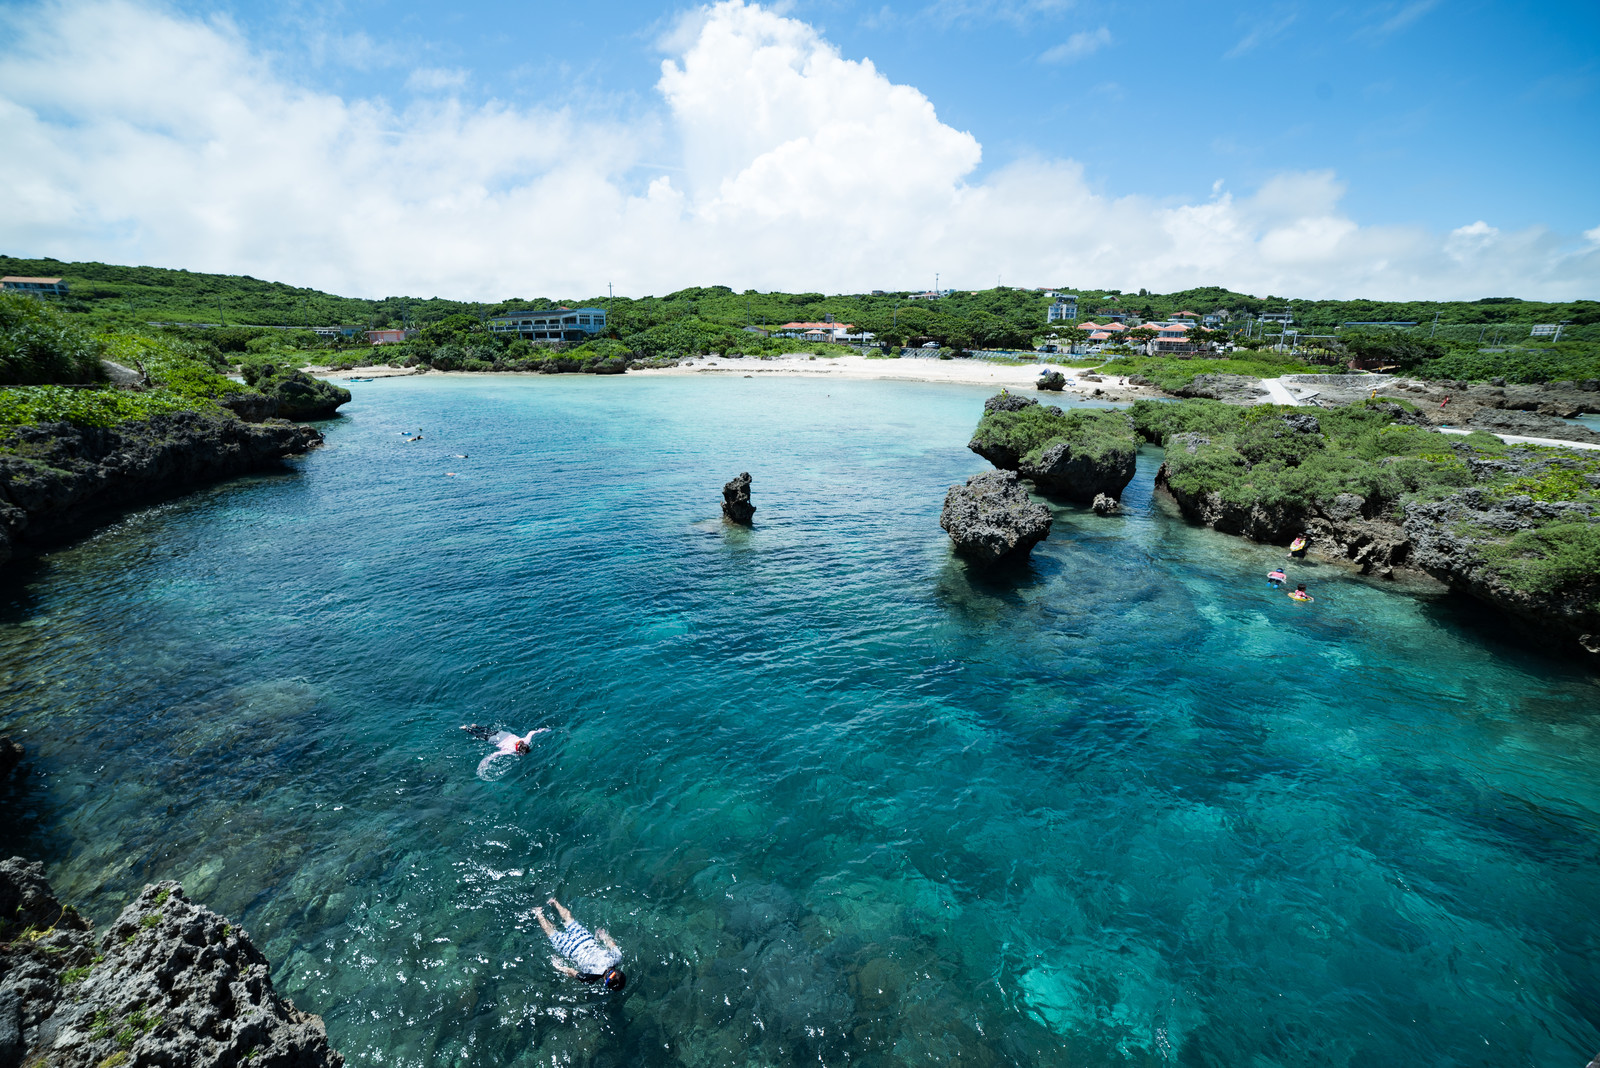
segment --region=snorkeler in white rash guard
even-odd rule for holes
[[[550,728],[539,728],[520,736],[504,730],[497,731],[475,724],[460,727],[473,737],[493,743],[497,748],[482,759],[477,769],[477,774],[481,777],[493,761],[503,756],[524,755],[531,750],[531,740],[535,735],[546,732]]]

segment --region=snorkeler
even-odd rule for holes
[[[1300,583],[1294,591],[1290,592],[1287,596],[1291,599],[1299,601],[1309,602],[1315,599],[1307,593],[1306,584]]]
[[[482,759],[476,773],[481,777],[493,761],[502,756],[524,755],[531,751],[531,739],[538,734],[547,732],[550,728],[541,728],[530,731],[525,735],[519,736],[507,731],[494,731],[490,728],[471,723],[460,728],[473,737],[493,743],[497,748]]]
[[[608,990],[621,991],[627,979],[617,966],[622,958],[620,947],[602,927],[593,933],[575,921],[571,913],[552,896],[547,902],[559,913],[564,925],[559,931],[547,918],[541,908],[535,908],[534,914],[559,956],[551,956],[551,963],[561,973],[585,983],[601,982]],[[562,962],[563,957],[571,961],[575,967]]]
[[[1287,576],[1281,567],[1277,567],[1267,574],[1266,578],[1269,585],[1276,589],[1281,588],[1283,584],[1287,581]]]

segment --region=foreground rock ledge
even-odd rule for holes
[[[1053,520],[1048,508],[1031,500],[1014,471],[981,472],[969,477],[965,485],[953,485],[949,488],[941,516],[941,527],[948,532],[958,553],[977,563],[991,565],[1003,560],[1025,557],[1037,543],[1048,536]]]
[[[54,899],[40,864],[13,858],[0,863],[0,913],[5,919],[0,956],[0,1065],[47,1064],[54,1068],[107,1068],[157,1065],[202,1068],[336,1068],[344,1063],[342,1055],[330,1048],[322,1018],[300,1011],[273,990],[268,963],[243,930],[207,908],[189,902],[176,881],[146,886],[96,943],[89,923]]]
[[[110,428],[84,428],[61,422],[4,428],[4,450],[0,452],[0,563],[10,558],[17,547],[48,548],[124,508],[147,504],[226,478],[279,467],[284,457],[304,452],[323,442],[315,428],[274,420],[251,424],[231,415],[175,413]]]

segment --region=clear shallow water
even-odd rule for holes
[[[145,880],[179,877],[194,896],[242,920],[274,962],[280,990],[317,1013],[353,1064],[1579,1065],[1600,1048],[1600,685],[1576,666],[1506,642],[1454,604],[1305,567],[1317,603],[1296,606],[1259,579],[1281,554],[1183,524],[1150,498],[1151,450],[1117,520],[1066,507],[1031,564],[996,579],[971,576],[952,558],[936,521],[945,486],[985,466],[963,448],[985,391],[913,384],[749,380],[435,378],[358,384],[349,414],[294,474],[240,481],[144,512],[14,577],[0,626],[0,725],[25,731],[38,773],[11,799],[3,847],[47,858],[57,890],[107,920]],[[630,989],[608,997],[555,977],[531,910],[553,892],[624,945]],[[495,782],[473,777],[485,748],[456,729],[468,721],[553,729]],[[742,469],[754,474],[758,528],[733,532],[714,522],[722,482]]]

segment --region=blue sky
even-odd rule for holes
[[[15,137],[62,158],[40,167],[0,164],[0,179],[68,182],[0,231],[7,251],[153,260],[185,255],[210,268],[279,272],[297,265],[281,234],[302,218],[323,262],[305,273],[350,290],[426,283],[421,271],[385,268],[311,205],[303,190],[270,188],[310,173],[329,195],[371,206],[367,227],[411,221],[451,248],[438,279],[463,287],[594,286],[610,273],[651,289],[710,282],[826,289],[905,284],[939,266],[960,284],[1221,284],[1328,295],[1492,295],[1600,295],[1600,5],[1409,0],[1345,4],[1270,2],[1233,7],[1078,0],[937,0],[924,4],[802,2],[765,7],[381,2],[171,5],[101,1],[0,4],[15,34],[9,48],[0,35],[0,96],[22,113]],[[128,168],[158,187],[164,168],[207,203],[186,214],[75,178],[73,169],[116,164],[110,149],[85,143],[133,125]],[[343,130],[309,151],[295,138],[293,168],[243,179],[252,192],[205,155],[257,126],[256,144],[292,137],[295,123]],[[149,52],[106,75],[104,91],[62,104],[29,87],[44,73],[107,47]],[[776,261],[749,249],[832,221],[856,244]],[[158,56],[204,46],[208,34],[228,57],[206,81],[190,70],[162,72]],[[360,179],[338,155],[340,138],[361,142],[389,177]],[[593,225],[555,232],[525,221],[546,211],[586,214]],[[241,102],[229,117],[195,112],[194,95]],[[486,231],[506,230],[541,247],[508,251]],[[496,139],[553,146],[497,157]],[[1031,223],[1015,210],[1029,201],[1041,209]],[[663,59],[685,74],[669,89]],[[274,209],[289,213],[250,233]],[[151,97],[133,116],[128,97]]]

